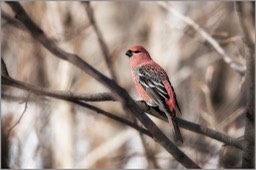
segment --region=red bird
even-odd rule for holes
[[[136,89],[139,94],[147,104],[154,107],[158,106],[160,110],[164,111],[168,119],[169,123],[174,129],[176,140],[183,142],[183,140],[176,118],[176,113],[175,109],[177,108],[181,114],[181,112],[176,97],[176,95],[167,75],[163,68],[155,62],[154,62],[145,48],[141,46],[133,46],[125,53],[130,59],[131,70],[133,79]]]

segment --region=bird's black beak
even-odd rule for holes
[[[129,57],[131,57],[133,54],[131,50],[128,50],[125,54]]]

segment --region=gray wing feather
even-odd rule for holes
[[[162,82],[163,81],[165,77],[164,77],[161,75],[156,73],[152,70],[146,65],[144,66],[142,66],[137,69],[138,81],[142,86],[144,89],[148,94],[156,103],[161,104],[162,102],[160,101],[166,101],[164,100],[169,99],[169,96]]]

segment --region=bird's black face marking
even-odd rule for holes
[[[132,57],[133,53],[131,50],[129,50],[125,53],[128,57]]]

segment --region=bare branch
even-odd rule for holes
[[[232,138],[222,133],[211,129],[204,126],[199,125],[185,120],[177,117],[177,121],[178,121],[180,127],[188,130],[191,131],[204,135],[217,140],[226,144],[234,146],[240,149],[243,149],[243,140],[239,139]],[[167,122],[168,122],[167,118],[164,113],[165,112],[160,111],[158,108],[150,107],[143,101],[139,102],[136,103],[149,114]]]
[[[108,101],[116,101],[114,97],[109,93],[105,92],[94,94],[75,94],[70,92],[69,95],[70,93],[70,97],[72,97],[76,99],[89,102]],[[61,93],[64,94],[65,96],[65,93]]]
[[[6,11],[1,10],[1,15],[4,20],[6,20],[7,23],[10,24],[15,27],[21,30],[25,30],[26,29],[23,24],[14,19],[14,18],[5,12]]]
[[[243,75],[245,74],[245,66],[232,60],[231,58],[226,52],[214,38],[210,35],[194,21],[190,18],[180,13],[176,10],[170,6],[165,2],[159,2],[159,5],[173,14],[177,17],[185,22],[196,30],[201,36],[207,40],[220,56],[222,56],[225,62],[233,69],[240,74]]]
[[[8,129],[8,136],[10,134],[11,130],[12,130],[19,124],[27,109],[27,106],[30,94],[31,94],[31,91],[29,91],[27,97],[26,97],[24,102],[25,104],[24,110],[23,111],[21,115],[17,121]]]
[[[152,152],[152,150],[148,147],[145,139],[143,135],[141,134],[143,133],[139,133],[141,141],[142,141],[142,144],[144,148],[145,156],[147,160],[148,164],[148,167],[146,168],[151,169],[153,168],[154,169],[159,169],[159,165],[158,165],[154,155]]]
[[[253,25],[254,19],[254,15],[256,15],[251,12],[254,10],[254,3],[252,2],[245,3],[241,2],[234,2],[235,7],[238,17],[239,22],[241,27],[243,37],[246,44],[249,48],[254,48],[254,42],[253,38],[255,35],[251,33],[253,33],[255,32],[254,27],[254,23]]]
[[[245,145],[243,154],[242,167],[245,168],[255,168],[255,44],[253,40],[253,37],[255,37],[255,28],[253,22],[254,22],[255,12],[250,12],[254,10],[255,10],[255,2],[236,2],[235,4],[237,11],[240,23],[242,30],[244,40],[247,47],[246,52],[246,69],[247,67],[245,79],[247,88],[247,104],[246,123],[244,135],[245,141]],[[254,32],[254,35],[251,35],[250,32]]]
[[[100,43],[101,50],[102,50],[105,61],[110,71],[111,75],[113,79],[113,80],[117,81],[117,78],[114,70],[113,65],[111,61],[111,59],[108,47],[107,47],[106,43],[103,38],[102,34],[98,27],[96,22],[95,21],[94,13],[93,9],[90,4],[90,1],[85,1],[80,3],[84,4],[86,11],[87,14],[91,24],[93,27],[98,39],[99,45]]]
[[[1,57],[1,75],[3,75],[9,77],[10,77],[8,71],[6,67],[6,65],[3,59]]]

